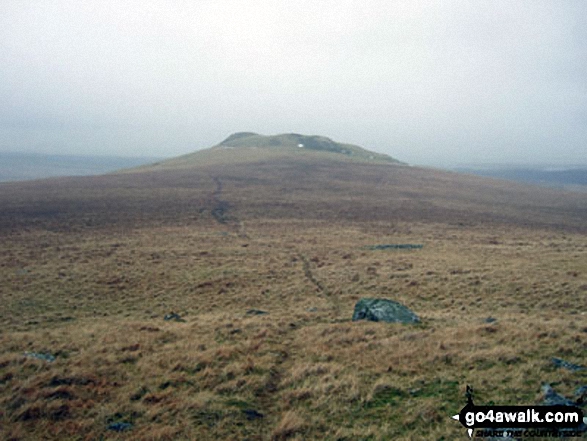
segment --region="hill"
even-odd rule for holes
[[[335,142],[329,138],[320,136],[309,136],[297,134],[287,134],[272,136],[265,136],[249,132],[243,132],[239,133],[235,133],[219,144],[216,148],[222,148],[231,147],[235,148],[248,147],[264,147],[297,148],[334,153],[345,155],[358,159],[374,160],[399,163],[399,161],[384,154],[376,153],[355,145]]]
[[[187,155],[107,175],[81,178],[73,177],[0,186],[0,201],[5,209],[0,214],[0,228],[40,225],[63,231],[82,228],[81,218],[88,225],[109,228],[191,224],[207,219],[221,201],[225,212],[235,218],[252,221],[260,219],[312,219],[333,222],[403,222],[436,223],[443,225],[492,225],[496,227],[521,226],[561,229],[567,231],[585,231],[586,202],[583,195],[438,170],[406,166],[395,159],[354,146],[326,141],[340,149],[354,149],[353,155],[336,151],[297,147],[297,142],[328,138],[281,135],[269,137],[245,133],[232,135],[216,146]]]
[[[403,164],[399,161],[387,155],[370,151],[355,145],[336,142],[326,137],[295,134],[286,134],[270,136],[265,136],[250,132],[239,132],[231,135],[216,146],[155,164],[160,168],[167,168],[190,167],[193,163],[206,164],[236,162],[252,162],[269,158],[288,156],[299,157],[304,156],[318,159],[332,157],[342,160],[376,162]]]
[[[211,148],[168,161],[107,175],[0,184],[0,437],[4,439],[239,439],[262,440],[311,439],[455,439],[464,435],[462,427],[450,418],[464,406],[466,384],[474,386],[476,404],[523,405],[541,403],[540,386],[545,381],[568,398],[587,381],[586,374],[553,365],[553,356],[580,366],[587,348],[587,254],[587,195],[403,165],[344,152],[296,147],[301,135],[270,137],[240,133]],[[388,298],[406,305],[420,317],[420,323],[411,325],[351,321],[355,303],[362,297]]]

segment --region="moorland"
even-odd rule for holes
[[[89,439],[162,440],[185,439],[265,440],[443,440],[466,439],[465,429],[450,418],[464,406],[466,384],[474,387],[477,404],[539,404],[543,382],[568,398],[587,381],[587,372],[558,367],[551,362],[553,357],[584,365],[587,342],[587,195],[405,165],[390,158],[315,138],[281,137],[252,140],[250,135],[230,138],[216,147],[152,165],[99,176],[61,178],[0,184],[0,438],[5,439]],[[351,320],[355,303],[364,296],[397,300],[415,312],[422,321],[410,325]],[[415,249],[372,249],[379,244],[419,244]]]

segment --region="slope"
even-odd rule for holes
[[[223,211],[243,220],[270,219],[311,219],[331,221],[369,222],[373,221],[479,225],[484,224],[558,228],[569,231],[586,231],[587,206],[584,195],[541,188],[474,176],[406,166],[389,161],[369,161],[343,154],[294,148],[252,147],[242,146],[233,150],[217,147],[153,165],[102,176],[58,179],[3,184],[0,188],[0,228],[31,226],[65,231],[93,226],[112,228],[147,225],[174,225],[195,224],[208,218],[219,204],[219,185],[221,185]]]
[[[467,383],[476,388],[476,402],[520,405],[538,403],[541,382],[550,383],[568,397],[587,380],[585,373],[558,369],[550,361],[553,356],[581,365],[587,345],[587,296],[587,196],[355,157],[345,154],[287,146],[219,146],[175,160],[110,175],[0,184],[0,439],[239,439],[262,440],[311,439],[457,439],[465,433],[450,417],[463,408]],[[362,297],[388,297],[409,306],[421,317],[421,324],[411,326],[350,321],[355,302]],[[417,244],[422,248],[377,250],[379,244]]]
[[[336,158],[341,161],[346,160],[354,162],[364,161],[374,163],[389,163],[402,164],[401,162],[387,155],[371,151],[355,145],[336,142],[326,137],[295,134],[286,134],[270,136],[265,136],[250,132],[239,132],[231,135],[216,146],[155,164],[155,168],[180,168],[189,167],[195,164],[204,165],[253,162],[267,158],[288,157],[298,158],[303,157],[319,160],[323,158]]]

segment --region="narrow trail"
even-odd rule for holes
[[[315,278],[312,272],[310,264],[308,260],[304,255],[300,254],[299,255],[299,256],[303,263],[303,269],[305,277],[313,284],[314,284],[319,292],[325,292],[325,294],[329,294],[325,291],[325,289],[321,282]]]
[[[229,207],[228,202],[222,200],[221,197],[223,189],[223,185],[221,181],[218,177],[214,177],[213,179],[216,185],[216,187],[210,197],[210,200],[213,206],[211,213],[217,222],[224,224],[228,223],[230,219],[227,214]]]
[[[229,203],[221,198],[222,196],[224,187],[222,182],[219,177],[212,177],[216,187],[209,198],[210,205],[212,205],[211,214],[218,223],[229,226],[232,228],[239,237],[247,239],[249,238],[244,227],[244,223],[237,218],[232,214],[228,214],[231,208]]]
[[[307,257],[300,253],[298,254],[303,263],[303,269],[304,275],[308,281],[309,281],[315,286],[319,296],[323,295],[328,299],[332,306],[335,315],[338,316],[341,312],[341,306],[336,295],[333,295],[321,281],[317,279],[312,271],[311,264]]]
[[[264,439],[269,439],[272,428],[279,422],[283,411],[279,397],[279,393],[284,387],[283,382],[287,377],[294,363],[295,357],[294,335],[291,334],[297,329],[293,328],[288,330],[278,349],[273,351],[274,360],[269,370],[269,374],[266,381],[255,392],[255,403],[256,407],[265,417],[262,423],[259,427],[259,435]]]

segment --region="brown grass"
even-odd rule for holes
[[[123,175],[0,185],[0,438],[5,439],[248,439],[252,440],[313,439],[457,439],[465,432],[450,416],[462,409],[466,384],[474,385],[477,403],[532,404],[539,400],[541,382],[549,382],[566,395],[587,381],[586,374],[553,368],[551,356],[582,364],[587,346],[587,239],[585,231],[586,196],[402,167],[287,158],[240,164],[206,164],[177,171],[153,170]],[[349,321],[356,301],[362,297],[389,297],[410,306],[422,319],[422,324],[411,326]],[[366,246],[387,243],[424,243],[422,250],[372,251]],[[52,353],[57,359],[52,363],[25,356],[25,352]],[[132,422],[132,429],[118,433],[107,428],[112,422]],[[185,322],[162,320],[171,311],[181,314]],[[246,314],[249,309],[265,310],[265,315]],[[214,176],[224,183],[220,194]],[[224,213],[212,213],[223,202]]]

